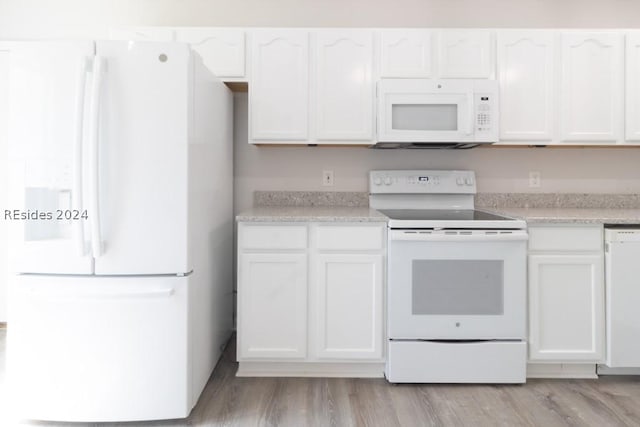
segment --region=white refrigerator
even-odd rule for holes
[[[20,418],[63,421],[130,421],[187,417],[196,403],[232,331],[233,281],[232,154],[232,98],[229,89],[207,70],[187,45],[178,43],[91,41],[83,42],[18,42],[9,54],[9,97],[9,203],[3,215],[10,226],[10,265],[13,271],[8,298],[7,377],[16,417]]]

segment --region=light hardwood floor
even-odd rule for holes
[[[230,345],[225,352],[197,405],[188,419],[161,422],[106,424],[75,424],[33,422],[22,425],[83,426],[275,426],[337,426],[541,426],[640,426],[640,377],[603,377],[597,380],[530,380],[524,385],[390,385],[383,379],[251,378],[235,378],[237,365],[234,361],[235,345]],[[4,375],[5,330],[0,330],[0,381]]]

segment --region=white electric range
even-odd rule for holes
[[[476,191],[475,174],[471,171],[403,170],[402,171],[370,171],[370,206],[389,216],[388,231],[387,307],[388,356],[385,375],[390,382],[428,383],[432,382],[489,383],[522,383],[526,377],[526,245],[528,235],[524,221],[473,209]]]

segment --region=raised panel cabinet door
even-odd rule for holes
[[[307,340],[307,254],[271,253],[241,253],[239,259],[238,284],[238,360],[267,359],[302,359],[306,358]]]
[[[531,361],[580,362],[601,362],[604,356],[604,296],[603,259],[602,255],[529,255],[529,324],[530,328],[529,347]]]
[[[625,96],[626,102],[626,115],[625,119],[626,127],[626,141],[640,141],[640,32],[635,31],[627,33],[626,40],[626,92]]]
[[[314,339],[316,346],[317,357],[321,359],[382,359],[383,322],[382,303],[383,295],[383,255],[365,254],[319,254],[317,258],[314,292],[316,319],[316,331]]]
[[[273,142],[304,141],[308,140],[308,76],[309,72],[308,49],[308,33],[303,30],[256,30],[251,35],[251,64],[249,102],[250,141],[256,143]]]
[[[497,58],[501,108],[500,125],[500,141],[551,141],[553,137],[554,98],[555,64],[555,35],[553,31],[516,31],[504,30],[497,33]]]
[[[369,144],[373,138],[374,86],[372,78],[373,56],[373,34],[370,30],[332,31],[319,31],[314,34],[315,63],[314,70],[314,95],[315,139],[334,143],[360,141]]]
[[[591,141],[615,143],[621,139],[622,123],[623,70],[622,33],[562,33],[561,58],[561,104],[560,119],[562,140],[587,142]]]
[[[443,30],[438,33],[437,43],[439,78],[483,78],[490,79],[495,77],[493,45],[493,33],[488,30]]]
[[[431,32],[427,30],[384,30],[379,34],[380,64],[380,76],[383,78],[428,78],[432,77],[432,62],[431,53],[432,49],[431,36]]]
[[[186,42],[201,56],[204,64],[209,70],[217,76],[223,79],[227,77],[240,78],[245,77],[245,34],[244,30],[238,29],[214,28],[176,28],[176,40]]]

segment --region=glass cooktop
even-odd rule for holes
[[[512,218],[506,217],[481,211],[473,210],[454,210],[438,209],[434,210],[414,209],[393,209],[389,210],[378,210],[383,214],[393,220],[408,221],[516,221]]]

